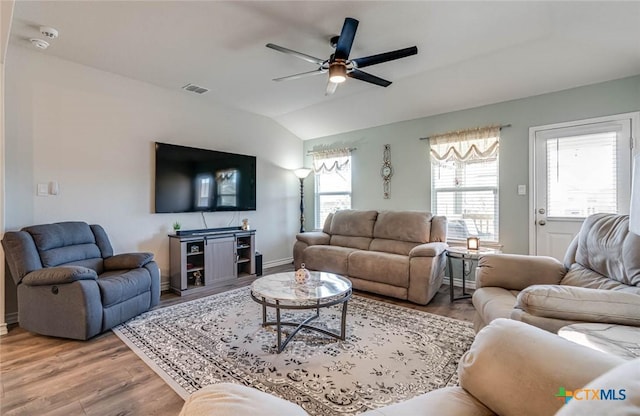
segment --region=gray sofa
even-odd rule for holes
[[[19,323],[22,328],[39,334],[83,340],[90,338],[151,308],[159,302],[160,292],[160,273],[151,253],[132,253],[115,255],[105,230],[100,225],[89,225],[83,222],[62,222],[28,227],[16,232],[6,232],[2,242],[11,275],[17,286]]]
[[[330,272],[342,275],[350,279],[354,288],[410,301],[419,304],[427,304],[440,288],[444,276],[447,222],[445,217],[434,216],[430,213],[413,211],[372,211],[342,210],[330,215],[325,222],[323,230],[298,234],[293,249],[294,265],[297,270],[304,262],[306,269]]]
[[[453,416],[487,416],[492,415],[513,416],[626,415],[637,415],[640,410],[640,358],[629,361],[588,348],[524,323],[506,319],[497,319],[478,333],[471,347],[461,359],[458,368],[459,386],[437,389],[402,402],[364,412],[361,416],[417,416],[424,415]],[[251,415],[272,416],[308,416],[307,412],[298,405],[253,388],[237,384],[223,383],[208,386],[192,394],[184,404],[180,416],[247,416]],[[587,393],[581,389],[585,387],[591,389],[614,389],[620,399],[619,390],[625,390],[626,400],[584,400]],[[576,394],[576,398],[566,406],[561,397],[555,397],[561,387]]]
[[[585,219],[580,231],[567,250],[563,263],[551,257],[501,254],[481,256],[476,273],[476,288],[472,300],[476,310],[476,331],[498,318],[511,318],[531,324],[555,333],[563,326],[579,323],[605,323],[640,326],[640,237],[628,231],[628,215],[596,214]]]

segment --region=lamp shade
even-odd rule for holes
[[[478,250],[479,248],[479,238],[477,237],[468,237],[467,240],[467,249],[472,250]]]
[[[635,234],[640,235],[640,153],[634,157],[631,202],[630,209],[629,230]]]
[[[294,170],[294,174],[300,179],[304,179],[305,178],[309,175],[312,170],[313,169],[307,168],[300,168]]]

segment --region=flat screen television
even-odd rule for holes
[[[245,211],[256,210],[256,156],[250,156],[155,142],[155,213],[164,213],[227,211]]]

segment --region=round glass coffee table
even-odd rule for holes
[[[263,326],[270,326],[275,325],[277,330],[277,352],[280,353],[297,333],[302,329],[309,329],[342,340],[346,337],[346,320],[347,304],[352,295],[352,286],[349,280],[341,276],[330,273],[310,271],[310,278],[306,283],[300,284],[295,282],[295,272],[290,272],[273,274],[262,277],[254,281],[251,286],[251,296],[253,300],[262,305]],[[338,304],[342,305],[341,323],[339,333],[308,324],[313,320],[319,317],[321,308],[326,308]],[[316,310],[312,315],[298,322],[281,320],[281,310]],[[296,328],[282,341],[282,326],[291,326]],[[268,321],[267,308],[275,308],[276,321]]]

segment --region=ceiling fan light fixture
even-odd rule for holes
[[[335,83],[341,83],[345,81],[347,77],[347,69],[345,64],[340,62],[335,62],[330,64],[329,71],[329,78],[330,82]]]

